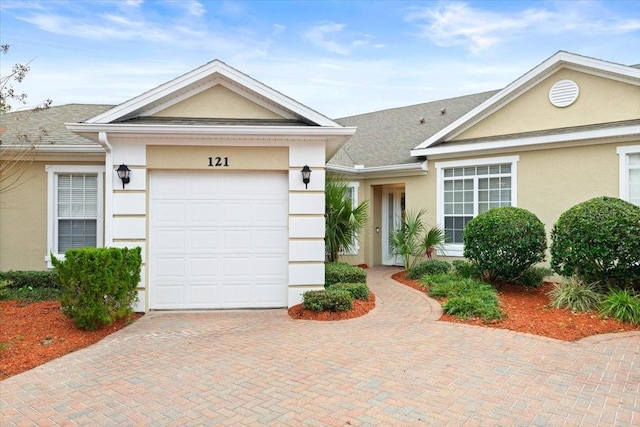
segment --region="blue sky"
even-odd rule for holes
[[[4,77],[14,63],[31,61],[31,71],[23,83],[15,86],[27,93],[30,107],[50,97],[56,106],[68,103],[121,103],[216,58],[327,116],[340,117],[502,88],[561,49],[566,51],[628,65],[640,63],[640,0],[604,1],[224,1],[185,0],[177,1],[125,0],[104,1],[2,0],[0,4],[0,43],[10,45],[10,51],[1,57],[0,72]]]

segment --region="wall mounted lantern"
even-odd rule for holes
[[[118,177],[122,180],[124,190],[126,184],[130,183],[130,176],[129,178],[130,173],[130,169],[125,164],[121,164],[116,171],[118,173]]]
[[[310,181],[310,175],[312,171],[311,170],[308,165],[305,165],[301,171],[302,175],[302,180],[305,185],[305,188],[308,188],[308,184]]]

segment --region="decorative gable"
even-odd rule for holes
[[[601,76],[565,68],[562,68],[544,79],[522,94],[460,134],[450,140],[457,141],[550,130],[632,120],[640,118],[640,86],[614,80]],[[555,86],[559,81],[563,83],[561,92]],[[573,87],[566,82],[573,82],[578,90],[572,91]],[[553,104],[552,99],[559,99],[564,102],[556,102],[557,106]]]
[[[152,114],[153,117],[177,118],[209,118],[232,119],[282,119],[286,118],[227,88],[221,84],[219,84]]]
[[[591,139],[637,135],[640,129],[640,70],[633,67],[613,63],[560,51],[500,91],[411,150],[411,156],[423,156],[456,154],[496,150],[570,141],[587,141]]]

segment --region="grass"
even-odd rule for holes
[[[612,317],[620,321],[635,324],[640,324],[640,297],[633,294],[632,291],[624,289],[619,289],[615,290],[612,290],[602,299],[600,316]]]
[[[504,315],[499,306],[499,301],[496,290],[490,285],[484,282],[474,279],[461,277],[453,274],[436,274],[438,275],[424,276],[421,281],[428,289],[429,296],[446,300],[442,305],[443,311],[447,313],[463,319],[474,318],[479,318],[484,321],[488,322],[502,319]]]

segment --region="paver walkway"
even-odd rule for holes
[[[510,331],[436,322],[440,306],[420,293],[389,279],[396,269],[380,267],[368,270],[369,285],[377,297],[377,308],[365,317],[337,322],[292,321],[283,310],[262,310],[202,312],[152,312],[130,326],[92,346],[0,382],[0,425],[78,425],[123,426],[208,425],[351,426],[365,425],[508,426],[640,426],[640,333],[630,333],[593,337],[574,344]]]

